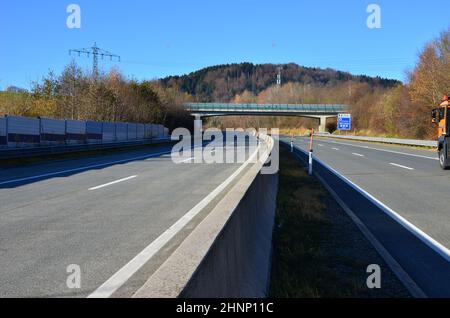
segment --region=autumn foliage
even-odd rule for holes
[[[31,92],[0,92],[0,114],[18,115],[32,117],[46,117],[62,119],[92,120],[118,122],[154,123],[163,124],[167,127],[174,128],[182,126],[192,127],[192,118],[182,107],[183,102],[191,100],[188,95],[175,88],[165,88],[157,81],[145,81],[141,82],[127,79],[117,70],[112,70],[108,73],[95,77],[82,71],[75,63],[70,63],[58,77],[52,71],[40,81],[33,83]]]

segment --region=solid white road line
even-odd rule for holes
[[[171,151],[161,152],[152,154],[129,158],[110,162],[92,165],[71,169],[55,172],[49,173],[28,177],[0,182],[0,186],[3,185],[14,183],[38,179],[53,176],[74,172],[82,171],[112,165],[128,162],[130,161],[151,158],[171,153]]]
[[[178,233],[205,207],[221,193],[254,159],[258,153],[258,148],[249,159],[242,165],[228,178],[220,185],[204,198],[204,199],[188,212],[156,239],[151,243],[134,258],[119,270],[115,274],[88,296],[88,298],[108,298],[124,284],[143,266]]]
[[[339,142],[327,140],[325,141],[331,143],[336,144],[350,146],[359,148],[368,149],[372,150],[385,152],[403,155],[433,160],[439,161],[439,158],[415,154],[407,153],[396,151],[378,148],[366,146],[357,145],[346,143]]]
[[[426,298],[427,296],[423,291],[404,269],[401,266],[367,227],[338,195],[335,191],[321,176],[316,174],[317,177],[338,203],[344,210],[347,214],[353,221],[363,234],[378,252],[382,257],[391,269],[403,283],[408,290],[414,298]]]
[[[390,163],[390,165],[402,168],[408,170],[416,170],[413,168],[401,165],[394,163]]]
[[[450,262],[450,250],[442,244],[430,236],[425,232],[413,224],[403,217],[397,212],[392,209],[375,197],[359,186],[330,166],[319,159],[315,157],[315,160],[331,171],[345,182],[350,186],[359,192],[378,206],[382,208],[383,211],[394,219],[407,229],[422,241],[430,247],[437,252],[449,262]],[[308,153],[304,150],[297,147],[302,152],[307,155]]]
[[[95,187],[89,188],[89,191],[97,190],[103,188],[116,184],[122,182],[130,180],[139,177],[136,175],[135,175],[125,178],[114,181],[101,185]]]
[[[357,153],[352,153],[352,155],[360,157],[366,157],[364,155]]]

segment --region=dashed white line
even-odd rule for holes
[[[353,144],[339,142],[328,140],[326,140],[326,142],[335,144],[340,145],[342,145],[354,147],[365,149],[367,149],[384,152],[397,154],[426,159],[429,159],[437,161],[439,160],[439,158],[422,155],[415,154],[402,152],[391,150],[384,149],[366,146],[357,145]]]
[[[390,165],[394,166],[408,170],[409,170],[411,171],[416,169],[409,167],[394,163],[390,163]]]
[[[170,151],[164,151],[166,152],[161,152],[145,155],[130,158],[114,161],[97,164],[76,168],[48,173],[34,176],[17,179],[0,182],[0,186],[7,184],[16,183],[43,178],[69,173],[82,171],[86,171],[91,169],[113,165],[117,164],[130,162],[136,160],[141,160],[149,158],[153,158],[159,156],[169,154],[172,152]]]
[[[108,298],[116,291],[162,248],[178,233],[206,206],[213,200],[251,163],[257,155],[259,149],[256,150],[247,161],[243,164],[227,179],[209,194],[200,202],[183,216],[163,233],[155,240],[146,247],[141,252],[118,271],[115,274],[88,296],[88,298]]]
[[[194,160],[195,158],[196,157],[192,157],[179,161],[177,161],[176,164],[179,164],[189,162]],[[216,153],[216,150],[214,149],[209,152],[212,154]]]
[[[194,157],[190,157],[192,158],[188,158],[184,160],[177,162],[177,164],[181,163],[185,163],[189,161],[191,161],[195,159]]]
[[[341,150],[338,148],[332,148],[332,150],[339,151]]]
[[[364,155],[357,153],[352,153],[352,155],[360,157],[366,157]]]
[[[135,175],[134,175],[132,176],[118,180],[114,181],[101,185],[95,187],[89,188],[89,191],[97,190],[103,188],[119,183],[133,179],[139,176]]]

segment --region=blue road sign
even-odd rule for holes
[[[338,117],[338,130],[345,131],[350,131],[351,129],[351,114],[339,114]]]

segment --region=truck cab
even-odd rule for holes
[[[438,149],[439,159],[440,165],[442,169],[446,170],[450,169],[450,122],[449,118],[450,114],[450,110],[449,106],[442,106],[437,108],[432,111],[432,123],[438,126]]]

